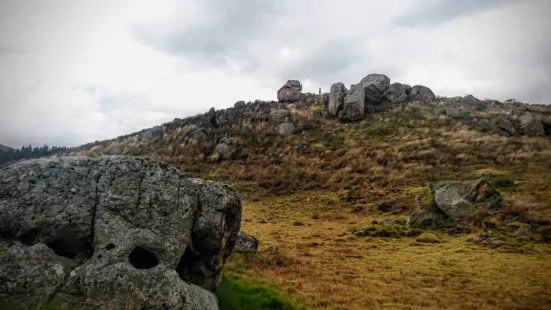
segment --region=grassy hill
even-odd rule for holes
[[[523,135],[503,136],[497,126],[500,116],[514,119],[518,114],[529,112],[544,120],[551,119],[551,107],[492,102],[485,109],[476,111],[467,119],[448,117],[441,108],[454,98],[440,98],[434,103],[410,102],[395,105],[379,113],[369,113],[359,122],[341,122],[324,114],[327,95],[302,94],[297,103],[254,102],[243,107],[211,112],[109,140],[95,142],[70,150],[67,154],[98,156],[105,154],[124,154],[150,157],[171,164],[187,175],[226,182],[240,190],[244,204],[242,229],[256,236],[260,242],[260,253],[256,255],[234,255],[226,267],[228,274],[277,286],[280,294],[308,309],[544,309],[551,304],[551,246],[542,239],[551,222],[551,142],[549,138]],[[411,213],[419,208],[419,200],[431,182],[443,180],[467,180],[482,177],[488,179],[501,192],[504,206],[487,221],[474,226],[470,233],[453,237],[443,230],[403,236],[361,237],[353,232],[368,227],[383,227],[386,222],[397,227],[404,224]],[[291,136],[279,135],[272,117],[280,109],[289,110],[295,129]],[[493,230],[511,242],[501,246],[486,246],[473,242],[473,237]],[[213,151],[223,137],[231,138],[233,151],[226,157]],[[532,240],[516,235],[517,227],[529,227],[542,238]]]
[[[13,148],[0,144],[0,152],[7,152],[11,150],[13,150]]]

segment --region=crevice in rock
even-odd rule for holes
[[[94,254],[94,249],[91,242],[88,240],[79,239],[70,235],[66,234],[67,235],[61,235],[57,237],[51,241],[46,243],[47,246],[54,251],[55,254],[61,256],[71,259],[75,259],[84,260],[88,259]]]
[[[28,231],[25,232],[18,237],[19,241],[23,244],[29,246],[34,244],[39,234],[39,230],[37,228],[33,228]]]
[[[156,255],[152,252],[144,248],[138,246],[131,251],[128,258],[129,262],[137,269],[150,269],[158,265],[159,261]]]

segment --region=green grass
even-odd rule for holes
[[[219,300],[219,305],[221,310],[245,310],[249,309],[260,310],[289,310],[296,309],[293,305],[282,297],[272,288],[267,285],[253,282],[232,274],[224,274],[222,281],[217,291],[217,296]]]

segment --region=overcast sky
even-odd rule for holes
[[[427,85],[438,95],[450,96],[472,94],[480,98],[504,99],[515,98],[525,102],[551,104],[551,1],[547,0],[325,0],[140,0],[34,0],[0,0],[0,143],[16,147],[25,144],[75,145],[114,137],[215,108],[228,108],[237,100],[275,100],[277,89],[289,79],[301,79],[305,91],[317,92],[319,86],[326,92],[333,82],[356,83],[368,73],[386,73],[393,82]]]

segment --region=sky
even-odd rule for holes
[[[299,79],[305,92],[327,91],[334,82],[357,83],[369,73],[384,73],[394,82],[429,86],[437,95],[448,96],[472,94],[478,98],[504,100],[510,98],[537,104],[551,104],[551,17],[551,0],[339,0],[140,0],[47,0],[0,0],[0,143],[14,147],[28,144],[77,146],[92,141],[112,138],[206,111],[212,107],[219,109],[231,107],[238,100],[276,100],[276,91],[289,79]]]

